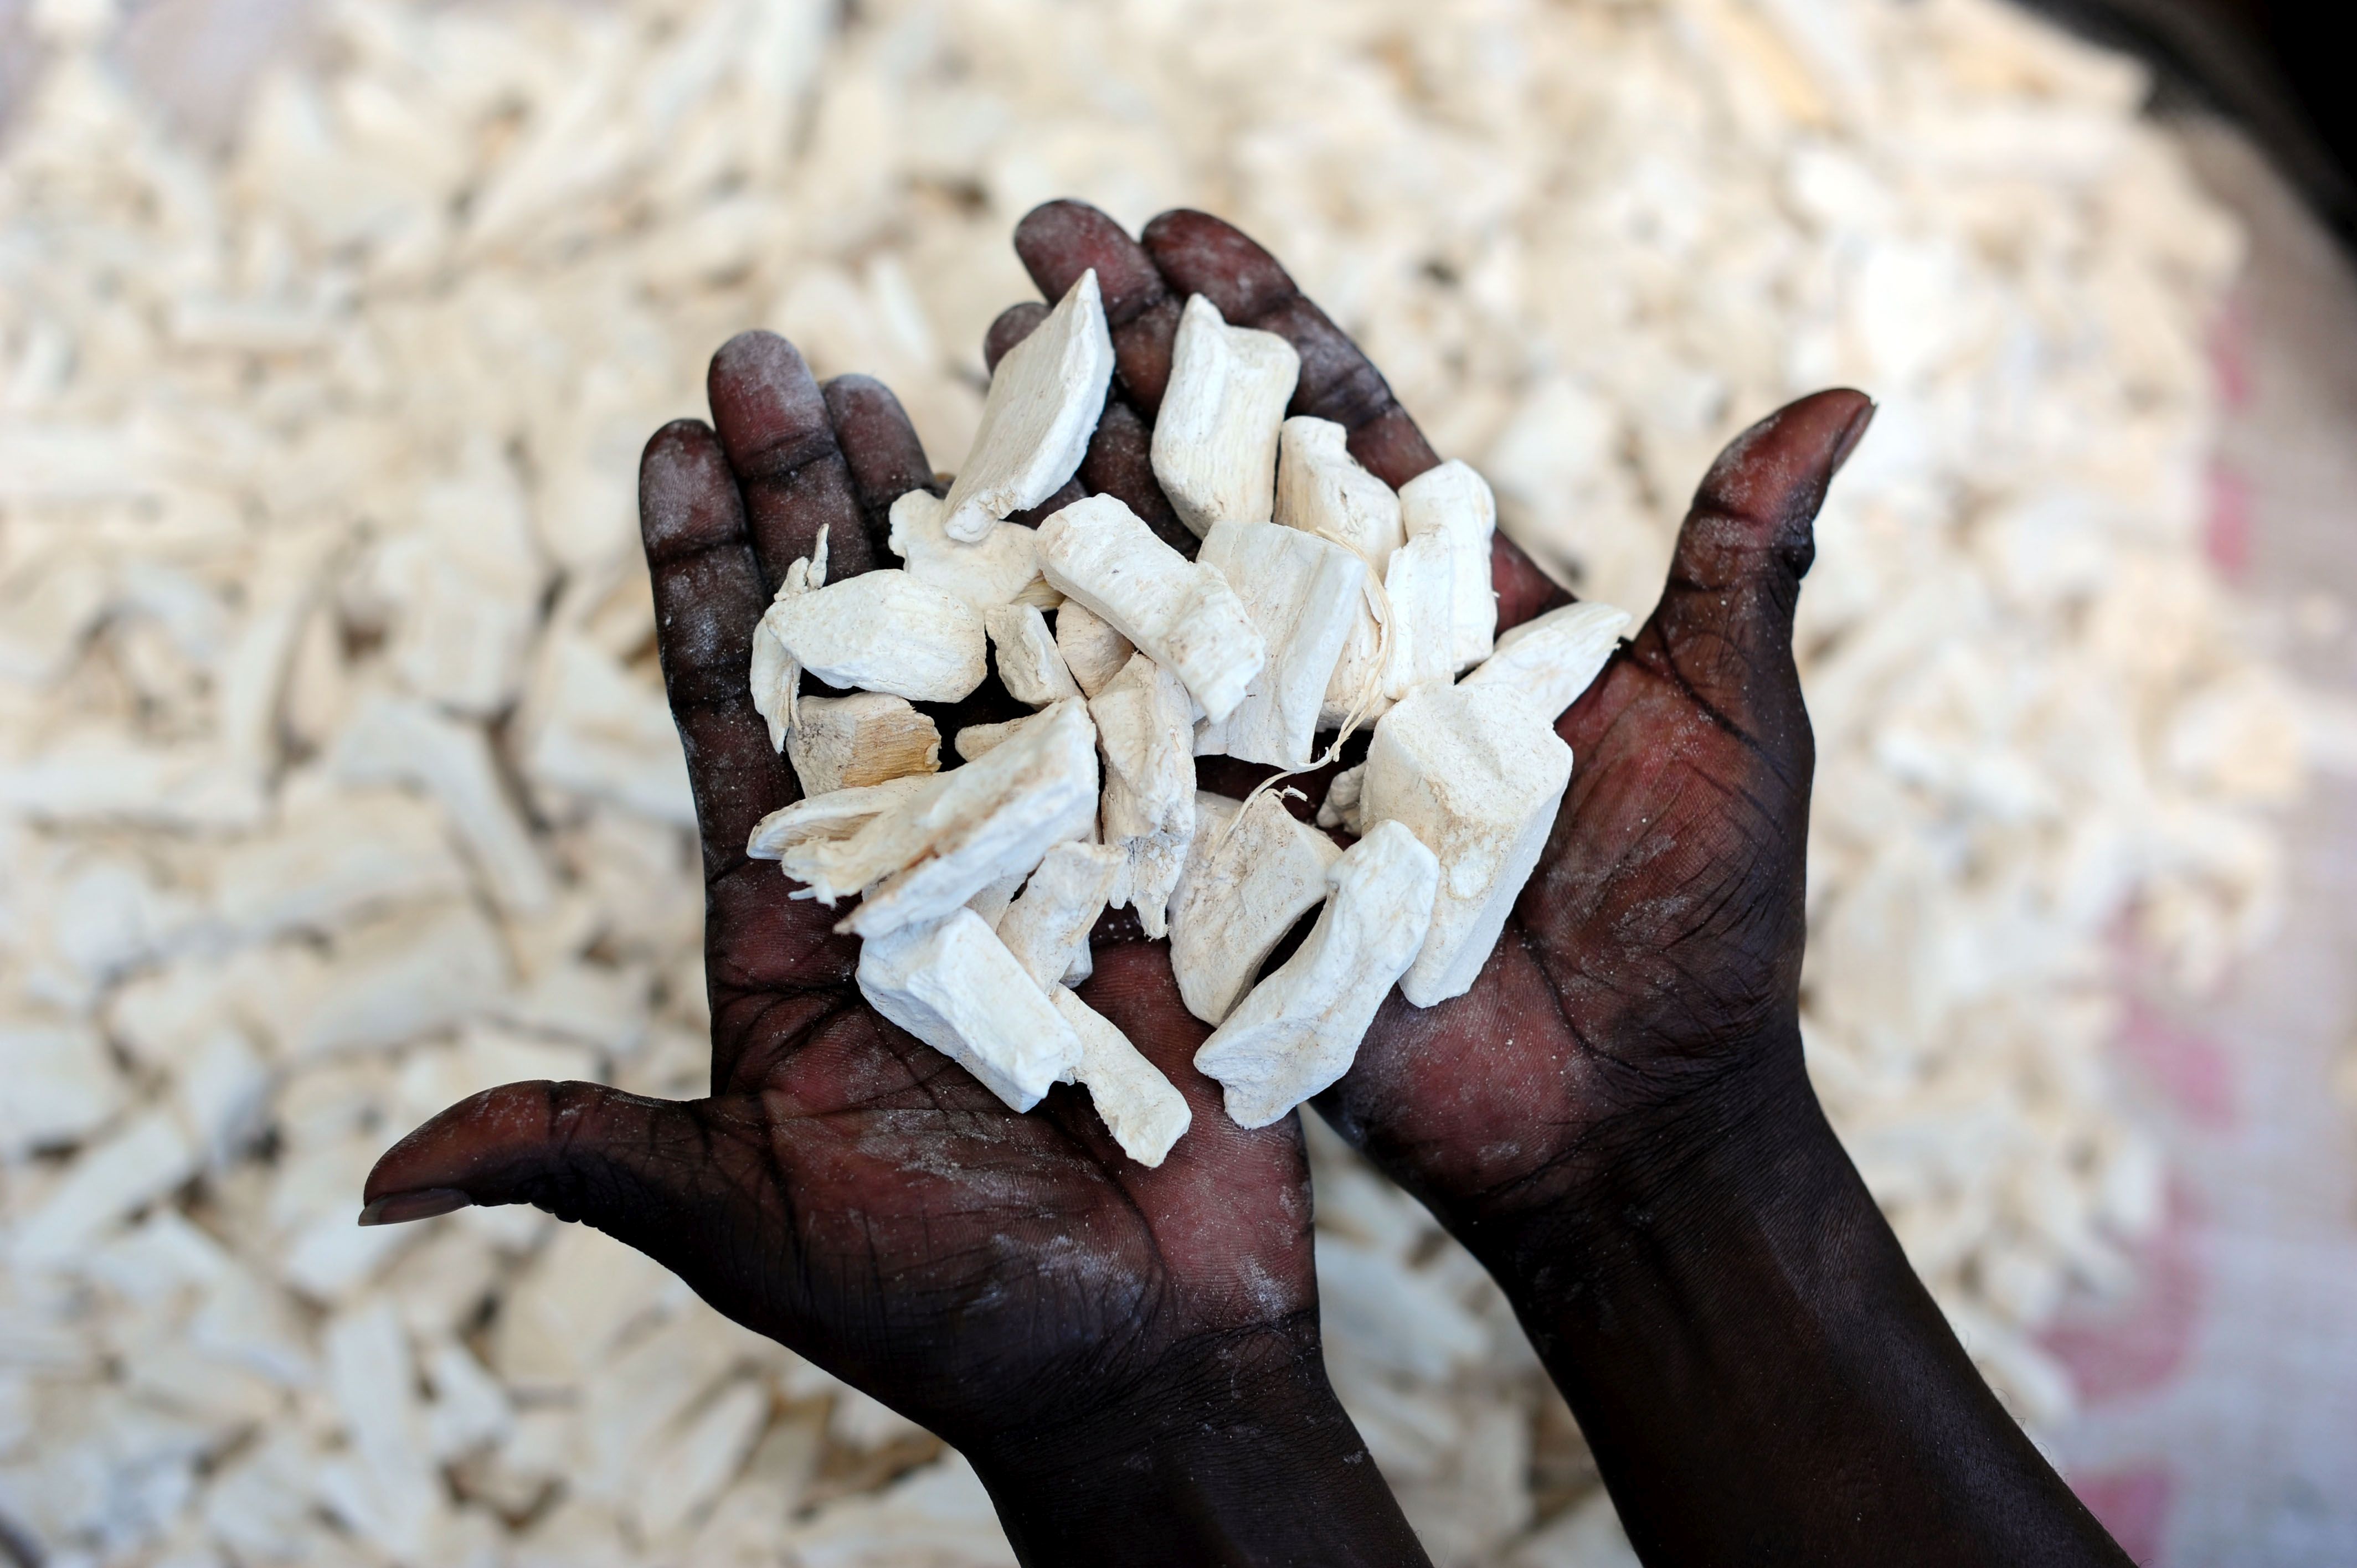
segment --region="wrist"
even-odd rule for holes
[[[1151,1376],[969,1444],[961,1444],[989,1492],[1019,1559],[1030,1566],[1069,1563],[1423,1564],[1427,1562],[1326,1378],[1314,1325],[1200,1337],[1166,1354]]]

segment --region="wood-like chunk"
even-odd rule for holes
[[[1349,1069],[1375,1011],[1426,941],[1441,869],[1432,852],[1401,823],[1383,823],[1327,869],[1328,902],[1301,948],[1246,996],[1197,1052],[1194,1066],[1223,1084],[1227,1112],[1239,1126],[1265,1126],[1334,1082]]]
[[[1489,483],[1468,464],[1453,458],[1407,482],[1398,490],[1405,535],[1412,541],[1435,532],[1448,539],[1455,565],[1452,594],[1452,672],[1463,670],[1491,656],[1498,611],[1491,565],[1497,510]]]
[[[1207,721],[1197,735],[1196,748],[1200,755],[1222,754],[1290,768],[1307,768],[1315,758],[1314,739],[1329,682],[1348,640],[1364,610],[1368,569],[1353,552],[1314,535],[1266,522],[1221,521],[1207,537],[1198,561],[1219,571],[1234,588],[1266,642],[1268,658],[1244,696],[1224,721]]]
[[[796,720],[802,666],[783,646],[766,614],[754,631],[748,676],[754,704],[767,722],[773,751],[780,750]],[[773,599],[773,606],[825,585],[829,529],[823,526],[813,556],[791,562]]]
[[[1347,449],[1347,430],[1337,423],[1308,416],[1294,416],[1282,423],[1273,521],[1334,541],[1357,553],[1378,576],[1386,569],[1393,551],[1405,541],[1400,499],[1383,481],[1361,467]]]
[[[998,520],[1045,500],[1067,481],[1078,467],[1103,407],[1114,360],[1094,269],[1085,272],[1043,321],[999,361],[992,380],[972,447],[944,501],[943,528],[950,540],[975,542],[993,532]]]
[[[1165,935],[1167,904],[1183,866],[1194,829],[1193,721],[1187,693],[1173,673],[1141,651],[1088,705],[1106,764],[1101,814],[1103,841],[1124,854],[1126,864],[1110,902],[1134,906],[1148,938]]]
[[[1016,734],[1035,715],[1028,715],[1024,718],[971,725],[960,729],[953,737],[952,746],[960,758],[969,763],[978,760]]]
[[[887,693],[917,701],[951,702],[971,693],[988,673],[984,621],[964,600],[898,569],[872,571],[774,602],[761,622],[790,659],[830,686]]]
[[[1046,521],[1039,531],[1042,571],[1049,584],[1095,613],[1140,650],[1174,672],[1211,719],[1224,719],[1242,699],[1266,660],[1266,646],[1238,596],[1219,570],[1189,561],[1158,538],[1119,499],[1093,495],[1061,510]]]
[[[1421,686],[1450,683],[1455,678],[1454,581],[1457,563],[1450,541],[1441,534],[1430,533],[1409,540],[1393,553],[1384,579],[1390,614],[1390,640],[1385,660],[1384,696],[1395,702]]]
[[[1337,773],[1329,784],[1327,795],[1317,813],[1318,826],[1328,828],[1340,828],[1354,836],[1362,836],[1363,823],[1361,814],[1366,765],[1362,763]]]
[[[977,543],[951,539],[944,530],[945,501],[924,490],[910,490],[894,500],[889,512],[889,548],[901,558],[909,575],[964,600],[978,615],[1014,602],[1052,607],[1060,597],[1039,575],[1036,531],[1027,527],[994,529]]]
[[[859,692],[841,698],[804,698],[800,702],[798,721],[787,737],[787,754],[806,796],[877,784],[907,776],[938,772],[941,738],[933,719],[916,711],[906,699],[880,693]]]
[[[1057,642],[1038,606],[1017,602],[998,606],[986,612],[985,626],[995,654],[999,675],[1010,696],[1038,708],[1065,698],[1082,694],[1059,651]],[[1011,528],[999,532],[1031,532],[1027,529]]]
[[[1057,649],[1068,671],[1085,695],[1093,696],[1118,673],[1136,650],[1130,641],[1104,619],[1079,602],[1069,599],[1056,612],[1055,638]]]
[[[846,841],[889,811],[937,793],[953,776],[936,773],[907,776],[875,785],[844,789],[797,802],[763,817],[749,836],[747,852],[749,858],[777,860],[813,843]]]
[[[794,894],[833,903],[849,894],[867,895],[837,929],[867,937],[941,918],[1001,877],[1034,867],[1053,844],[1087,834],[1097,804],[1094,733],[1083,703],[1071,699],[1048,710],[980,760],[936,777],[939,787],[891,806],[846,838],[793,837],[795,814],[824,805],[831,796],[787,807],[756,827],[754,843],[778,842],[781,870],[805,886]]]
[[[1409,1003],[1423,1008],[1467,991],[1477,977],[1544,846],[1571,773],[1573,756],[1544,714],[1520,691],[1501,683],[1422,688],[1393,709],[1377,726],[1367,759],[1360,813],[1371,837],[1384,824],[1403,824],[1437,854],[1443,872],[1428,937],[1401,985]]]
[[[1069,979],[1077,966],[1085,973],[1090,959],[1089,936],[1126,870],[1127,855],[1116,846],[1069,842],[1049,849],[996,926],[1001,940],[1044,990]]]
[[[868,938],[862,945],[856,975],[861,993],[885,1017],[955,1060],[1010,1107],[1018,1112],[1029,1111],[1053,1084],[1077,1074],[1085,1058],[1081,1040],[1062,1015],[977,914],[961,908],[938,921],[915,924]]]
[[[1586,690],[1609,659],[1631,616],[1610,605],[1587,601],[1558,608],[1522,624],[1498,638],[1493,654],[1463,678],[1465,686],[1510,686],[1523,693],[1549,721],[1565,712]]]
[[[1171,962],[1182,998],[1191,1014],[1210,1024],[1221,1024],[1248,990],[1263,964],[1295,922],[1327,896],[1326,871],[1343,853],[1328,836],[1295,820],[1274,791],[1263,791],[1241,806],[1234,799],[1199,791],[1195,837],[1170,906]]]
[[[1291,345],[1276,334],[1228,326],[1210,300],[1197,294],[1187,301],[1173,347],[1169,381],[1155,421],[1151,448],[1152,471],[1182,521],[1200,538],[1221,521],[1267,522],[1272,517],[1279,427],[1297,381],[1300,359]]]
[[[1096,1112],[1123,1152],[1143,1165],[1157,1167],[1191,1122],[1191,1112],[1182,1094],[1135,1047],[1121,1030],[1060,984],[1046,988],[1051,1004],[1079,1040],[1082,1058],[1073,1076],[1088,1091]]]

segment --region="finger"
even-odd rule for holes
[[[1572,603],[1575,597],[1545,575],[1520,546],[1501,531],[1493,532],[1491,547],[1492,585],[1497,602],[1496,631],[1501,634],[1549,610]]]
[[[1059,300],[1086,271],[1094,268],[1115,353],[1116,376],[1132,403],[1150,421],[1164,394],[1184,295],[1172,294],[1148,253],[1109,216],[1086,203],[1066,199],[1047,202],[1025,216],[1015,231],[1014,247],[1029,274],[1049,301]]]
[[[748,331],[729,339],[714,357],[707,374],[707,392],[716,429],[743,494],[753,547],[766,583],[774,590],[791,561],[812,555],[822,530],[828,531],[830,581],[859,575],[879,564],[861,522],[853,480],[837,442],[826,403],[802,356],[790,341],[770,332]]]
[[[1813,525],[1832,478],[1863,436],[1876,409],[1864,393],[1838,389],[1803,398],[1751,426],[1727,447],[1704,479],[1684,523],[1662,600],[1635,643],[1638,659],[1666,672],[1714,717],[1760,744],[1770,755],[1785,755],[1808,734],[1791,645],[1800,582],[1813,558]]]
[[[1006,353],[1029,335],[1049,314],[1049,306],[1037,302],[1022,302],[1008,307],[996,317],[986,331],[984,345],[984,354],[986,369],[994,372]]]
[[[1149,424],[1131,405],[1116,395],[1110,399],[1082,459],[1078,477],[1089,493],[1110,495],[1121,499],[1157,537],[1191,560],[1198,553],[1201,542],[1179,518],[1154,476],[1151,459],[1151,432]]]
[[[695,804],[707,881],[742,862],[748,835],[763,815],[799,798],[791,769],[770,744],[767,723],[754,706],[748,678],[753,631],[769,604],[734,475],[715,433],[699,421],[681,420],[665,426],[650,440],[642,455],[640,492],[642,536],[653,587],[658,650],[672,713],[680,733]]]
[[[1184,209],[1163,213],[1148,223],[1140,240],[1176,300],[1199,293],[1210,299],[1229,323],[1277,333],[1293,345],[1302,360],[1299,378],[1289,412],[1335,421],[1349,430],[1349,448],[1363,466],[1395,489],[1438,463],[1438,458],[1372,363],[1339,328],[1305,296],[1274,257],[1234,227],[1209,214]]]
[[[903,493],[931,486],[932,476],[920,439],[894,392],[872,377],[854,374],[834,378],[822,388],[825,407],[851,480],[854,497],[875,562],[887,564],[893,559],[888,545],[890,507]],[[829,577],[835,576],[830,559]]]

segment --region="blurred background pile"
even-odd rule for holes
[[[656,674],[633,474],[645,435],[701,405],[705,358],[748,326],[789,333],[820,370],[888,379],[944,469],[962,457],[981,403],[983,328],[1028,287],[1006,237],[1034,202],[1077,194],[1135,226],[1168,205],[1211,208],[1254,231],[1371,351],[1438,447],[1491,475],[1509,532],[1579,592],[1646,611],[1690,489],[1724,439],[1792,394],[1846,381],[1884,405],[1826,512],[1803,609],[1803,667],[1820,747],[1805,1021],[1813,1075],[1860,1166],[1976,1359],[2131,1547],[2172,1563],[2350,1561],[2357,1543],[2357,1366],[2315,1359],[2357,1307],[2351,1142],[2329,1099],[2357,811],[2310,774],[2357,761],[2346,609],[2349,385],[2299,378],[2357,337],[2330,242],[2233,134],[2148,119],[2149,70],[1994,0],[33,0],[0,20],[0,1552],[54,1564],[960,1564],[1011,1562],[972,1474],[920,1430],[713,1312],[619,1244],[515,1209],[370,1231],[352,1226],[361,1176],[391,1139],[457,1096],[514,1078],[597,1078],[665,1096],[705,1091],[701,914],[683,767]],[[1476,1265],[1314,1126],[1329,1361],[1343,1396],[1437,1561],[1566,1568],[1630,1562],[1572,1423]]]

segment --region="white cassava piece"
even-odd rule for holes
[[[1211,1025],[1222,1022],[1252,984],[1262,965],[1297,921],[1327,897],[1326,872],[1343,851],[1324,834],[1295,820],[1275,791],[1261,791],[1243,803],[1207,791],[1198,791],[1196,833],[1170,905],[1171,961],[1177,983],[1189,1012]]]
[[[1348,450],[1346,428],[1331,421],[1303,415],[1285,419],[1281,427],[1272,521],[1326,538],[1356,552],[1380,578],[1393,553],[1405,540],[1400,498],[1380,478],[1366,470]]]
[[[977,760],[1000,746],[1031,722],[1037,714],[1013,720],[969,725],[960,729],[952,738],[952,746],[959,757],[967,763]]]
[[[1211,529],[1198,561],[1218,571],[1234,588],[1265,639],[1268,658],[1236,707],[1222,721],[1206,720],[1196,735],[1198,755],[1225,755],[1293,769],[1307,768],[1316,760],[1314,738],[1328,687],[1343,650],[1363,611],[1368,569],[1355,553],[1323,538],[1266,522],[1222,521]]]
[[[1000,938],[1043,989],[1058,983],[1077,984],[1093,969],[1088,936],[1127,871],[1128,855],[1117,846],[1074,842],[1057,844],[1042,859],[996,926]]]
[[[1409,481],[1398,490],[1404,531],[1410,541],[1436,532],[1448,538],[1455,564],[1452,594],[1452,672],[1463,671],[1491,655],[1497,617],[1491,563],[1496,518],[1495,499],[1490,485],[1469,464],[1451,458]]]
[[[1125,868],[1110,901],[1135,908],[1148,938],[1165,935],[1167,902],[1183,867],[1194,828],[1193,709],[1178,676],[1141,651],[1088,704],[1105,762],[1101,822],[1103,842],[1125,854]]]
[[[831,686],[888,693],[915,701],[952,702],[972,693],[987,674],[986,637],[982,618],[964,599],[895,568],[873,571],[777,600],[760,622],[789,659]]]
[[[1082,1057],[1071,1076],[1088,1090],[1094,1109],[1125,1155],[1144,1166],[1157,1167],[1192,1121],[1185,1098],[1120,1029],[1060,984],[1050,984],[1046,992],[1053,1007],[1079,1041]]]
[[[909,775],[869,786],[849,787],[811,797],[764,817],[749,835],[747,853],[750,858],[778,860],[817,843],[847,841],[884,813],[935,794],[950,781],[948,775],[932,773]]]
[[[1410,1004],[1425,1008],[1470,989],[1544,848],[1574,766],[1571,752],[1527,695],[1503,685],[1424,687],[1395,706],[1377,725],[1366,762],[1359,813],[1371,836],[1387,822],[1404,825],[1440,858],[1439,889],[1423,949],[1400,983]]]
[[[1075,600],[1068,599],[1056,610],[1055,640],[1068,671],[1084,695],[1094,696],[1124,668],[1136,650],[1128,639],[1097,614]]]
[[[946,501],[922,489],[905,492],[889,508],[888,548],[904,562],[909,575],[964,600],[979,616],[1015,602],[1052,609],[1060,597],[1039,575],[1036,532],[1028,528],[994,529],[977,542],[964,542],[949,536],[945,529]]]
[[[1273,333],[1228,326],[1211,301],[1197,294],[1187,300],[1173,346],[1169,381],[1156,416],[1150,448],[1153,473],[1182,521],[1200,539],[1221,521],[1267,522],[1273,514],[1278,432],[1299,375],[1299,356],[1288,342]]]
[[[1612,605],[1585,602],[1559,607],[1514,628],[1497,639],[1493,654],[1462,679],[1466,687],[1506,685],[1523,693],[1541,713],[1552,718],[1562,714],[1587,690],[1609,659],[1631,617]]]
[[[1320,804],[1317,817],[1318,826],[1329,828],[1340,827],[1355,836],[1362,834],[1361,813],[1365,768],[1364,762],[1337,773],[1331,781],[1326,798]]]
[[[1242,699],[1267,657],[1265,644],[1232,588],[1216,569],[1186,559],[1157,537],[1121,500],[1110,496],[1092,496],[1062,509],[1043,522],[1039,531],[1042,571],[1051,585],[1100,617],[1146,654],[1178,675],[1208,718],[1223,720]]]
[[[1028,1112],[1054,1083],[1070,1079],[1085,1059],[1082,1041],[1059,1010],[980,918],[961,908],[940,920],[906,926],[863,940],[856,975],[861,993],[885,1017],[957,1061],[1013,1110]]]
[[[1095,271],[1084,273],[1037,328],[1006,354],[996,370],[967,460],[945,498],[942,527],[949,540],[981,542],[1005,516],[1044,501],[1068,480],[1080,465],[1103,409],[1114,362]]]
[[[1379,823],[1327,870],[1328,901],[1301,948],[1244,998],[1196,1052],[1195,1067],[1223,1084],[1226,1112],[1243,1128],[1268,1125],[1329,1086],[1348,1070],[1374,1013],[1425,943],[1441,870],[1433,854],[1402,823]]]
[[[1383,578],[1390,619],[1383,695],[1395,702],[1420,686],[1449,683],[1456,676],[1455,574],[1458,564],[1453,543],[1444,533],[1431,532],[1411,538],[1393,553]]]
[[[1038,708],[1065,698],[1082,695],[1058,649],[1055,637],[1038,606],[1027,602],[997,605],[985,614],[985,626],[996,658],[997,671],[1010,696]],[[1029,530],[1012,528],[993,533],[1028,533]]]
[[[748,677],[755,707],[767,721],[773,751],[781,750],[797,717],[802,665],[784,647],[766,613],[753,635]],[[824,586],[827,560],[828,529],[822,528],[813,556],[791,562],[773,599],[773,605]]]
[[[937,776],[937,789],[912,792],[845,838],[788,840],[798,815],[828,802],[830,796],[786,807],[756,827],[753,843],[780,843],[779,860],[787,877],[807,885],[794,894],[833,904],[846,895],[866,895],[838,929],[865,937],[940,918],[1004,876],[1034,866],[1053,844],[1087,832],[1098,797],[1093,729],[1083,703],[1070,699],[1044,712],[978,761]]]
[[[910,775],[937,773],[942,737],[932,718],[915,710],[906,699],[881,693],[859,692],[840,698],[805,697],[799,701],[797,722],[787,736],[786,753],[806,796],[880,783]]]

